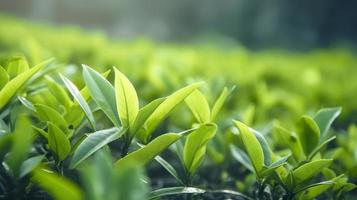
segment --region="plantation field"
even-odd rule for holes
[[[0,199],[89,199],[93,200],[108,199],[132,200],[149,199],[352,199],[357,195],[355,184],[357,180],[357,57],[355,51],[341,47],[297,52],[281,49],[271,49],[253,51],[230,41],[214,42],[193,42],[189,44],[159,43],[144,38],[133,41],[122,41],[108,38],[100,32],[90,32],[67,26],[60,28],[26,22],[5,16],[0,17]]]

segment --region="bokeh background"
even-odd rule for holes
[[[272,0],[268,1],[254,0],[182,0],[176,1],[156,0],[38,0],[0,0],[0,12],[18,16],[26,19],[53,24],[66,24],[80,26],[89,30],[100,30],[105,32],[108,36],[122,40],[131,40],[140,37],[147,37],[159,41],[171,41],[188,42],[205,40],[234,43],[241,43],[248,48],[255,49],[277,47],[298,50],[303,50],[340,45],[354,47],[357,40],[357,1],[351,0]]]

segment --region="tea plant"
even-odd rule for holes
[[[329,108],[320,110],[314,117],[303,116],[296,125],[295,132],[287,130],[277,121],[272,130],[277,140],[270,145],[265,135],[251,128],[239,121],[233,121],[234,126],[228,134],[232,139],[225,142],[229,147],[231,155],[242,165],[224,158],[216,164],[226,162],[236,168],[244,167],[255,176],[254,189],[241,190],[228,184],[217,188],[212,188],[201,184],[200,170],[205,170],[206,165],[202,166],[207,156],[207,148],[211,149],[210,158],[215,148],[211,143],[218,133],[222,134],[217,123],[218,114],[231,92],[225,87],[211,108],[207,99],[199,89],[204,83],[194,83],[176,91],[169,96],[153,100],[142,107],[135,88],[128,78],[116,68],[101,74],[87,66],[83,65],[83,78],[85,86],[80,89],[70,80],[49,65],[53,60],[45,61],[33,67],[29,67],[25,58],[18,57],[11,60],[6,68],[1,67],[2,87],[0,92],[1,118],[0,156],[1,160],[0,172],[1,198],[19,199],[36,198],[52,199],[155,199],[177,197],[193,199],[198,198],[277,199],[312,199],[320,196],[339,199],[345,196],[348,191],[353,190],[356,186],[348,181],[346,174],[336,175],[328,146],[337,138],[328,131],[335,118],[341,113],[341,108]],[[191,112],[194,119],[192,123],[186,124],[186,130],[179,128],[174,132],[163,133],[164,129],[159,127],[165,123],[165,119],[173,112],[179,112],[176,108],[184,106]],[[174,185],[168,183],[156,189],[150,191],[150,178],[145,175],[143,168],[150,171],[153,159],[177,181]],[[171,152],[176,154],[176,161],[171,157],[167,160],[159,155],[173,144]],[[110,83],[106,78],[114,70],[114,84]],[[287,150],[278,150],[277,145]],[[241,176],[249,176],[246,171]]]
[[[57,29],[41,26],[34,26],[0,16],[0,52],[0,199],[120,199],[124,200],[159,199],[353,199],[356,194],[356,133],[354,114],[356,109],[354,75],[356,70],[354,54],[341,49],[316,51],[302,54],[270,51],[252,52],[240,47],[224,49],[201,46],[158,45],[145,41],[130,44],[110,41],[99,35],[91,35],[78,31]],[[340,105],[344,107],[331,107],[318,110],[321,105]],[[56,56],[56,62],[52,59],[41,61],[50,55]],[[76,66],[83,62],[90,65]],[[13,52],[22,54],[13,57]],[[225,85],[238,85],[230,88]]]

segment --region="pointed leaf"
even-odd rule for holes
[[[187,134],[193,131],[195,129],[191,129],[180,133],[167,133],[159,136],[153,140],[145,146],[133,152],[129,153],[126,157],[122,158],[115,163],[115,167],[119,169],[122,165],[126,165],[134,162],[140,165],[145,165],[152,160],[163,151],[186,134]]]
[[[46,81],[48,88],[51,93],[57,100],[57,101],[63,105],[68,109],[72,104],[72,102],[70,98],[64,88],[59,84],[50,78],[47,77]]]
[[[210,120],[210,108],[208,103],[206,99],[202,93],[198,90],[196,90],[190,94],[185,100],[186,103],[195,117],[199,123],[208,123]]]
[[[232,87],[230,91],[229,91],[227,87],[225,87],[218,98],[214,104],[214,106],[212,108],[211,117],[211,121],[214,121],[216,118],[219,112],[223,106],[225,102],[231,93],[235,90],[235,86],[233,87]]]
[[[206,150],[206,146],[209,141],[213,138],[216,132],[217,128],[216,124],[210,123],[209,124],[205,124],[200,126],[197,130],[193,131],[186,139],[185,146],[184,144],[183,157],[184,163],[187,171],[193,174],[197,169],[201,163],[204,157]]]
[[[82,200],[83,195],[78,186],[73,183],[67,179],[52,172],[44,169],[39,169],[34,170],[32,180],[37,183],[37,184],[51,195],[54,199],[59,200]]]
[[[50,149],[56,154],[61,161],[65,159],[70,152],[71,148],[70,142],[69,141],[64,132],[58,127],[54,124],[50,122],[49,121],[48,128],[48,140]]]
[[[58,112],[54,109],[46,105],[41,104],[38,104],[34,105],[37,112],[37,116],[43,121],[46,121],[51,122],[57,126],[65,133],[67,133],[68,129],[68,127],[67,123],[60,113]]]
[[[275,131],[279,136],[280,139],[282,139],[282,143],[287,145],[291,151],[294,157],[297,161],[301,161],[305,160],[306,157],[305,156],[299,139],[291,132],[290,132],[281,126],[277,123],[275,123],[274,128],[275,126]]]
[[[17,92],[26,82],[28,80],[36,73],[51,62],[53,61],[53,59],[49,59],[33,67],[26,71],[27,72],[22,73],[11,80],[1,89],[0,94],[0,109],[2,109]]]
[[[78,164],[79,164],[90,156],[104,146],[113,141],[121,137],[126,130],[126,129],[121,128],[121,129],[114,127],[113,128],[101,130],[87,135],[87,137],[80,143],[75,151],[71,161],[70,168],[74,168],[78,166]]]
[[[318,145],[320,137],[320,132],[319,128],[313,119],[307,116],[303,116],[298,122],[297,133],[303,149],[306,156],[310,154],[315,148]]]
[[[264,153],[262,148],[258,140],[252,131],[244,124],[238,121],[234,121],[234,122],[240,133],[239,136],[241,137],[243,144],[252,163],[256,173],[257,173],[257,176],[262,169],[263,169],[264,163]]]
[[[308,186],[304,188],[300,191],[295,194],[298,196],[298,199],[305,200],[315,199],[315,197],[316,197],[324,192],[331,187],[334,183],[333,181],[323,181],[325,182],[316,183]]]
[[[161,157],[160,156],[156,156],[155,159],[158,163],[166,169],[166,171],[168,171],[180,184],[184,185],[183,181],[180,179],[178,174],[174,167]]]
[[[147,119],[144,124],[139,131],[137,135],[140,140],[144,143],[147,143],[151,134],[156,128],[158,125],[170,112],[173,109],[180,103],[189,95],[199,87],[202,83],[196,83],[185,87],[177,91],[166,98],[150,115]]]
[[[292,174],[294,178],[294,183],[297,185],[304,182],[308,180],[319,173],[326,167],[327,167],[332,163],[332,159],[318,159],[320,160],[315,160],[307,163],[301,166],[294,170]]]
[[[249,158],[245,152],[236,147],[232,145],[230,145],[231,153],[233,157],[234,158],[244,166],[250,171],[254,173],[254,168]]]
[[[60,75],[65,85],[70,92],[73,97],[80,106],[84,112],[90,124],[94,130],[96,130],[95,126],[95,122],[94,117],[91,110],[89,106],[83,97],[78,89],[70,80],[65,77],[61,75]]]
[[[335,119],[340,115],[342,108],[340,107],[336,107],[334,108],[326,108],[319,110],[317,114],[314,117],[314,119],[320,130],[322,139],[324,139],[326,136],[328,130]]]
[[[165,101],[166,98],[159,98],[154,100],[140,109],[137,116],[131,131],[130,130],[131,134],[135,134],[138,130],[139,128],[143,126],[148,117],[154,112],[161,103]]]
[[[137,115],[139,111],[139,104],[138,97],[136,91],[134,87],[125,75],[120,72],[119,70],[115,69],[114,68],[115,74],[115,93],[116,97],[117,111],[119,114],[120,119],[123,127],[126,128],[132,127]]]
[[[119,117],[117,114],[115,95],[114,87],[99,73],[89,67],[85,65],[83,65],[83,75],[85,83],[88,88],[92,98],[103,111],[106,115],[112,122],[115,126],[119,127],[120,125]]]
[[[33,170],[40,164],[44,157],[44,155],[42,155],[38,156],[32,157],[28,159],[23,162],[20,169],[20,173],[19,177],[21,178],[28,174]]]

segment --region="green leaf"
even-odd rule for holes
[[[177,172],[174,167],[161,157],[160,156],[156,156],[155,159],[158,163],[166,169],[166,171],[168,171],[180,184],[185,185],[183,181],[180,178]]]
[[[192,129],[178,133],[167,133],[159,136],[146,145],[135,151],[130,153],[126,157],[122,158],[115,163],[115,167],[119,169],[122,165],[126,165],[132,163],[136,163],[140,165],[145,165],[152,160],[164,150],[185,135],[191,132],[196,129]]]
[[[225,87],[218,98],[214,104],[212,108],[211,117],[211,121],[215,121],[216,118],[219,112],[223,106],[225,102],[229,96],[235,89],[235,87],[232,87],[230,91],[229,91],[227,87]]]
[[[151,134],[156,128],[159,124],[170,112],[173,109],[180,103],[189,95],[199,87],[202,83],[196,83],[185,87],[177,91],[169,96],[159,105],[157,107],[148,117],[144,124],[139,130],[137,134],[137,136],[143,143],[147,143]]]
[[[206,123],[210,122],[210,108],[208,103],[206,99],[202,93],[198,90],[196,90],[190,94],[185,100],[186,103],[195,117],[199,123]]]
[[[70,108],[72,104],[72,102],[69,96],[64,88],[59,84],[50,78],[49,77],[45,77],[47,78],[46,81],[48,88],[51,94],[56,98],[58,102],[65,106],[66,109]]]
[[[318,145],[310,154],[308,158],[309,160],[313,158],[316,154],[320,152],[323,147],[325,147],[325,146],[336,138],[336,136],[332,136],[331,138],[327,139],[323,142]]]
[[[27,108],[32,111],[35,112],[36,112],[36,110],[33,104],[28,100],[24,97],[20,96],[18,96],[19,101]]]
[[[115,74],[115,90],[117,109],[122,125],[124,128],[128,128],[132,127],[137,115],[139,111],[139,102],[138,97],[136,91],[134,87],[124,74],[122,74],[119,70],[115,69],[114,68]]]
[[[67,123],[60,113],[59,113],[54,109],[46,105],[40,104],[36,104],[35,106],[34,104],[37,114],[38,118],[42,120],[42,121],[46,121],[51,122],[57,126],[65,133],[69,132],[68,131],[68,125]]]
[[[290,156],[291,155],[286,155],[288,156],[285,156],[281,158],[274,162],[265,169],[264,170],[263,169],[262,176],[266,176],[270,174],[278,168],[284,165],[287,161]]]
[[[147,119],[157,108],[161,103],[165,101],[166,98],[160,98],[153,100],[153,101],[146,105],[142,108],[139,111],[133,126],[131,133],[134,134],[138,131],[138,129],[142,127]]]
[[[299,121],[297,126],[297,133],[303,149],[306,156],[308,155],[315,149],[319,142],[320,136],[320,132],[319,128],[313,119],[307,116],[303,116]]]
[[[188,194],[202,194],[206,192],[205,190],[197,188],[191,187],[172,187],[168,188],[163,188],[155,190],[150,193],[149,199],[156,199],[162,197],[173,195]]]
[[[11,80],[4,86],[0,92],[0,109],[2,109],[17,92],[26,82],[28,80],[36,73],[51,62],[53,61],[53,59],[49,59],[33,67],[26,71],[27,72],[22,73]]]
[[[291,151],[294,157],[297,161],[302,161],[306,159],[299,139],[291,132],[290,132],[278,124],[278,122],[274,123],[275,131],[279,136],[280,139],[282,139],[282,143],[287,145]]]
[[[342,108],[340,107],[337,107],[333,108],[326,108],[319,110],[317,114],[314,117],[314,119],[319,128],[321,132],[321,139],[325,139],[328,130],[333,122],[340,114],[342,110]]]
[[[84,112],[91,126],[94,130],[96,130],[95,126],[95,122],[94,117],[91,110],[89,106],[83,97],[78,89],[70,80],[65,77],[61,75],[60,75],[65,85],[70,92],[73,97],[80,106]]]
[[[15,56],[11,58],[7,66],[7,71],[11,79],[12,78],[13,78],[20,74],[29,70],[29,66],[26,59],[22,56]]]
[[[294,179],[294,183],[297,185],[304,182],[308,180],[319,173],[326,167],[327,167],[332,163],[332,159],[318,159],[320,160],[315,160],[304,164],[294,170],[292,174]]]
[[[8,83],[9,79],[10,79],[8,74],[6,70],[1,66],[0,67],[0,90]]]
[[[64,132],[58,127],[54,124],[50,122],[48,124],[48,140],[50,149],[56,154],[61,161],[65,159],[70,152],[71,148],[70,142],[69,141]]]
[[[255,136],[258,140],[262,148],[264,156],[264,164],[265,166],[269,166],[271,163],[271,151],[267,141],[266,140],[263,135],[259,132],[251,128],[250,127],[251,132],[253,132]]]
[[[0,134],[0,161],[3,161],[4,156],[10,151],[12,144],[13,139],[12,134]]]
[[[333,181],[324,181],[322,182],[316,183],[308,186],[297,192],[296,193],[296,194],[300,200],[308,200],[313,199],[324,192],[331,187],[334,183]]]
[[[263,169],[264,163],[264,153],[259,141],[256,137],[254,133],[244,124],[238,121],[234,121],[234,122],[240,133],[239,135],[241,138],[246,151],[252,163],[254,168],[257,175],[259,175],[259,172]]]
[[[90,156],[104,146],[113,141],[121,137],[126,130],[126,129],[121,128],[121,129],[114,127],[113,128],[101,130],[87,135],[87,136],[79,145],[75,151],[71,161],[70,168],[75,168],[79,164]]]
[[[32,139],[33,141],[32,134],[32,129],[30,120],[25,116],[20,115],[20,116],[17,120],[15,125],[15,129],[13,135],[13,143],[11,149],[9,157],[7,159],[7,163],[13,171],[17,178],[20,172],[21,163],[26,159],[31,147]]]
[[[234,158],[250,171],[253,172],[254,172],[254,168],[249,158],[246,153],[233,145],[230,145],[231,155],[232,153],[233,158]]]
[[[84,100],[88,102],[91,98],[90,97],[90,92],[87,86],[86,86],[84,87],[80,90],[81,97],[82,95],[84,99]],[[104,78],[107,78],[111,71],[110,69],[105,72],[101,74]]]
[[[89,90],[90,94],[92,98],[103,111],[106,115],[112,122],[115,126],[119,127],[120,123],[119,118],[117,114],[117,108],[115,97],[115,91],[113,86],[99,73],[89,67],[85,65],[83,65],[83,75],[85,83]]]
[[[40,164],[44,157],[44,155],[40,155],[38,156],[32,157],[28,159],[23,162],[20,168],[20,173],[19,177],[21,178],[28,174],[33,170]]]
[[[34,170],[32,180],[35,182],[42,188],[46,191],[56,200],[82,200],[83,196],[81,191],[78,186],[73,183],[65,178],[45,169],[41,169],[37,168],[39,169]]]
[[[206,146],[209,141],[213,138],[216,132],[217,128],[216,124],[210,123],[209,124],[205,124],[201,125],[198,129],[192,132],[187,138],[184,147],[183,154],[183,158],[186,170],[192,174],[195,172],[200,165],[204,157],[206,150]]]

